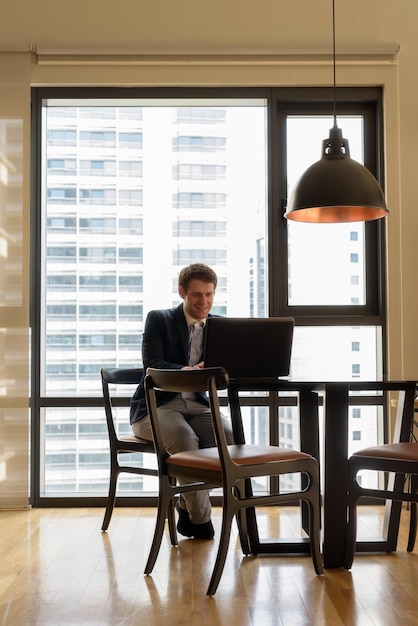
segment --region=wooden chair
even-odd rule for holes
[[[161,370],[148,368],[145,380],[145,390],[159,465],[159,501],[155,532],[144,574],[150,574],[157,558],[163,534],[167,507],[177,494],[220,486],[223,488],[223,509],[221,533],[217,555],[207,594],[212,595],[216,592],[226,559],[233,517],[237,515],[239,520],[241,543],[245,552],[246,543],[244,522],[245,516],[240,514],[245,508],[286,503],[303,500],[307,502],[309,513],[309,533],[312,559],[316,573],[321,574],[323,570],[322,559],[320,552],[320,503],[318,469],[318,461],[306,453],[274,446],[244,445],[228,445],[223,430],[217,389],[225,389],[228,385],[228,376],[224,368],[208,368],[192,370]],[[165,449],[160,432],[155,394],[156,389],[174,392],[191,392],[208,391],[217,447],[182,452],[170,455]],[[244,486],[245,481],[253,477],[264,476],[276,476],[290,473],[305,474],[307,485],[299,491],[290,493],[275,493],[271,495],[247,495]],[[173,478],[188,479],[187,484],[173,484]]]
[[[412,552],[414,549],[416,539],[418,519],[417,512],[417,502],[411,502],[410,507],[410,521],[409,534],[407,548],[407,552]],[[415,416],[418,412],[418,400],[416,396],[414,407],[414,419],[412,424],[411,441],[417,442],[416,428],[418,427],[418,422]],[[410,478],[410,489],[411,493],[418,493],[418,476],[413,474]]]
[[[353,563],[356,545],[357,523],[357,504],[359,499],[364,496],[394,501],[418,503],[418,443],[412,441],[410,442],[396,443],[379,445],[358,451],[351,456],[348,462],[348,523],[344,567],[349,570]],[[361,487],[357,481],[357,473],[363,469],[383,471],[410,477],[410,488],[395,492],[389,488],[377,489]],[[412,551],[414,547],[416,531],[416,509],[414,505],[411,509],[410,528],[407,550]]]
[[[121,465],[119,461],[121,456],[134,453],[149,453],[156,454],[153,442],[138,438],[134,435],[119,436],[116,431],[113,411],[112,400],[109,389],[109,385],[126,385],[137,386],[143,377],[143,369],[111,368],[113,369],[101,368],[101,374],[104,404],[109,439],[110,449],[110,476],[109,489],[106,508],[101,531],[106,531],[109,525],[115,502],[118,477],[123,472],[132,474],[158,476],[158,470],[154,468],[142,467],[131,465]],[[173,541],[175,540],[175,526],[174,507],[168,509],[170,533]]]

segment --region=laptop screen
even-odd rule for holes
[[[289,317],[247,318],[208,317],[206,325],[206,332],[204,362],[205,367],[224,367],[231,378],[276,378],[280,376],[288,376],[289,372],[295,319]]]

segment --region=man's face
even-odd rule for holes
[[[188,314],[195,319],[200,320],[206,318],[212,308],[215,291],[214,284],[201,281],[193,278],[189,283],[187,291],[179,287],[179,294],[184,301],[184,307]]]

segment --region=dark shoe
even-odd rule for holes
[[[195,524],[191,521],[187,510],[180,507],[179,503],[177,501],[176,507],[179,517],[177,525],[177,531],[182,535],[186,537],[193,537],[197,539],[212,539],[214,536],[214,529],[211,521],[201,524]]]
[[[177,525],[177,531],[182,535],[186,537],[193,537],[192,527],[192,523],[189,517],[189,515],[186,509],[181,508],[177,501],[175,507],[178,513],[179,517]]]
[[[210,519],[208,522],[201,524],[194,524],[191,522],[193,529],[193,537],[196,539],[213,539],[214,535],[214,528]]]

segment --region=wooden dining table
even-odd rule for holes
[[[321,490],[322,496],[322,544],[324,568],[338,568],[343,566],[347,523],[347,504],[346,500],[349,432],[348,424],[349,406],[354,403],[385,404],[388,393],[396,393],[396,416],[392,441],[406,441],[410,440],[414,414],[414,403],[416,392],[416,381],[406,380],[387,380],[311,381],[284,379],[263,379],[255,378],[231,379],[228,394],[233,429],[236,443],[246,443],[241,412],[241,397],[249,392],[269,392],[274,394],[276,403],[280,405],[279,392],[296,392],[298,397],[300,428],[300,449],[323,461]],[[302,537],[298,539],[260,539],[255,509],[247,509],[247,521],[250,545],[252,554],[270,554],[309,553],[309,539]],[[387,501],[385,508],[382,536],[376,539],[357,541],[357,552],[390,552],[396,550],[401,510],[401,503]],[[323,402],[323,447],[320,440],[319,407]],[[403,477],[398,475],[393,482],[394,489],[402,489]],[[307,530],[307,512],[302,509],[302,527]]]

